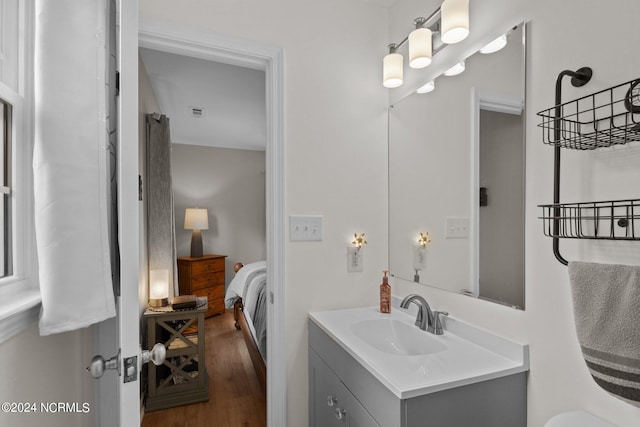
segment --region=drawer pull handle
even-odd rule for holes
[[[328,396],[327,397],[327,404],[329,407],[333,407],[336,402],[337,404],[337,398],[334,396],[330,395]]]
[[[346,418],[346,410],[338,408],[336,408],[335,411],[335,415],[336,419],[341,420],[347,419]]]

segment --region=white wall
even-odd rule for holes
[[[168,0],[141,0],[140,17],[161,20],[283,47],[285,59],[285,163],[286,194],[285,207],[287,214],[318,214],[324,216],[324,241],[288,243],[285,249],[288,403],[288,426],[307,425],[307,311],[376,303],[382,271],[387,264],[386,119],[387,95],[381,84],[381,60],[386,48],[387,10],[381,7],[356,1],[332,0],[319,2],[308,0],[280,0],[274,1],[248,0],[240,2],[193,0],[178,3]],[[365,249],[365,272],[347,274],[346,248],[355,232],[365,232],[369,243]]]
[[[209,216],[209,230],[202,230],[203,249],[205,253],[226,255],[226,284],[234,277],[232,266],[238,262],[248,263],[265,259],[266,243],[265,196],[265,151],[231,149],[181,144],[172,144],[172,171],[174,195],[176,242],[178,256],[189,256],[192,231],[184,229],[184,221],[185,209],[194,207],[207,208]]]
[[[62,427],[93,427],[96,408],[94,401],[94,379],[84,370],[93,356],[93,328],[43,337],[39,336],[38,325],[34,324],[24,331],[0,345],[0,359],[2,363],[2,385],[0,389],[0,402],[36,403],[37,413],[0,413],[0,427],[37,427],[41,426]],[[54,402],[73,403],[78,402],[82,412],[84,402],[89,405],[89,413],[63,413],[49,414],[41,412],[41,403],[47,404]]]
[[[640,3],[632,0],[617,0],[608,2],[569,0],[560,2],[548,0],[485,0],[472,2],[472,35],[466,43],[476,49],[482,45],[474,29],[496,31],[523,20],[530,21],[527,63],[526,164],[526,311],[522,312],[466,297],[410,284],[395,284],[394,293],[401,295],[416,291],[426,296],[435,308],[445,310],[455,316],[530,345],[531,365],[528,386],[528,426],[539,427],[555,413],[578,408],[586,409],[623,427],[637,426],[640,418],[640,410],[611,396],[597,386],[591,378],[581,357],[575,334],[567,269],[555,260],[551,250],[551,240],[543,236],[537,204],[552,202],[553,149],[542,143],[536,112],[553,106],[555,80],[560,70],[588,65],[594,69],[594,80],[582,89],[564,89],[566,100],[636,78],[639,74],[640,56],[627,54],[637,51],[640,29],[635,22],[640,13]],[[640,175],[640,147],[636,144],[591,152],[563,152],[562,198],[565,202],[637,198]],[[560,248],[567,259],[639,264],[640,248],[638,242],[562,242]],[[398,33],[397,27],[405,29],[418,12],[424,13],[424,2],[401,0],[401,6],[392,15],[392,34]],[[592,28],[605,28],[603,33]]]

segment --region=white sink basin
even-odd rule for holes
[[[399,308],[399,298],[393,297],[393,306],[391,314],[381,314],[377,307],[366,307],[309,313],[309,318],[331,338],[400,399],[404,399],[526,371],[529,365],[527,345],[514,342],[475,327],[451,316],[444,318],[444,335],[435,335],[421,330],[414,325],[416,312]]]
[[[411,356],[416,355],[425,355],[443,351],[447,348],[436,336],[421,330],[417,327],[394,319],[372,319],[358,322],[351,325],[351,329],[356,336],[377,350],[390,354]]]

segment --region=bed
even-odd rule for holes
[[[266,393],[266,299],[267,294],[266,287],[266,260],[245,265],[238,263],[234,265],[235,276],[230,283],[225,295],[225,307],[234,309],[235,328],[241,330],[259,382],[264,392]]]

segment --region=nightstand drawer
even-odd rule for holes
[[[212,273],[200,275],[192,277],[191,286],[193,290],[216,286],[220,286],[224,287],[225,281],[225,271]]]
[[[225,267],[224,258],[219,259],[205,260],[201,261],[192,263],[192,275],[197,276],[201,274],[208,274],[210,273],[224,271]]]

